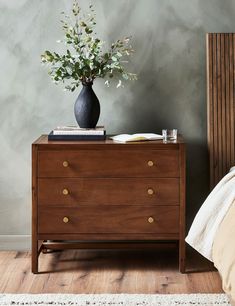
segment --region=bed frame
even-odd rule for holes
[[[208,144],[210,164],[210,185],[212,189],[235,163],[235,96],[235,33],[208,33],[206,41],[207,41],[207,102],[208,124]]]

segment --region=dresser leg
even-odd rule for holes
[[[181,273],[185,273],[186,271],[185,272],[186,266],[185,268],[186,264],[186,247],[184,238],[183,240],[182,238],[179,242],[179,269]]]
[[[31,261],[31,265],[32,273],[37,274],[38,272],[38,241],[36,240],[32,240],[32,246]]]

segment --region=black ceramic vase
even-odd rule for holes
[[[99,101],[92,88],[93,83],[89,83],[87,84],[83,84],[83,87],[75,103],[74,108],[75,117],[78,124],[80,128],[95,128],[99,118],[100,114],[100,105]]]

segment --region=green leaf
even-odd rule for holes
[[[115,54],[119,57],[122,57],[122,54],[119,52],[118,52]]]
[[[91,34],[93,31],[91,28],[87,27],[86,26],[85,31],[87,34]]]
[[[107,60],[109,59],[109,54],[107,53],[104,54],[104,59]]]
[[[50,66],[49,73],[52,79],[56,83],[69,81],[70,83],[65,85],[66,90],[74,91],[83,80],[92,80],[98,77],[109,79],[106,83],[107,86],[110,80],[116,76],[126,80],[133,80],[137,79],[137,76],[126,71],[125,66],[127,62],[122,61],[121,58],[125,55],[132,55],[133,50],[129,43],[131,39],[127,38],[119,39],[110,46],[105,46],[103,51],[104,42],[95,36],[97,35],[95,28],[96,22],[96,16],[92,5],[89,6],[88,14],[82,14],[78,4],[78,0],[74,0],[70,16],[63,13],[61,23],[65,38],[63,41],[67,46],[62,54],[60,54],[46,50],[41,56],[42,63],[46,63]],[[122,87],[121,81],[119,81],[116,87]]]
[[[46,56],[52,56],[52,53],[49,51],[47,50],[44,52]]]
[[[123,79],[128,80],[129,78],[128,74],[124,73],[122,75]]]

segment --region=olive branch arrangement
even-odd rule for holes
[[[56,42],[60,43],[64,43],[66,47],[66,51],[63,55],[46,50],[41,56],[42,63],[49,65],[49,74],[56,85],[60,82],[65,83],[65,90],[73,91],[81,84],[92,84],[96,78],[105,78],[105,84],[109,86],[111,79],[115,76],[119,76],[117,87],[122,86],[122,80],[136,80],[138,75],[126,71],[124,65],[128,63],[127,59],[134,51],[130,44],[131,37],[126,37],[118,40],[111,44],[110,48],[105,48],[105,42],[96,37],[96,33],[94,32],[96,24],[96,15],[92,4],[89,7],[89,12],[85,15],[81,13],[81,9],[79,5],[78,0],[74,0],[71,14],[67,15],[62,11],[63,18],[61,21],[64,34],[64,39]]]

